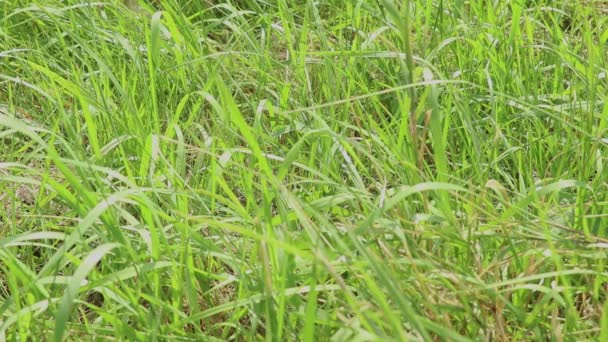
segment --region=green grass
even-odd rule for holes
[[[120,1],[0,0],[0,341],[51,340],[224,340],[381,341],[398,340],[575,341],[608,339],[608,75],[608,2],[604,1],[282,0],[159,0]]]

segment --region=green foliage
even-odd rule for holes
[[[608,245],[608,103],[608,25],[606,5],[598,1],[289,0],[153,1],[0,0],[0,223],[0,340],[46,339],[51,340],[350,340],[592,340],[608,336],[606,249]]]

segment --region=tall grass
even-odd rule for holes
[[[0,340],[305,340],[361,341],[394,340],[588,340],[608,338],[606,249],[608,245],[608,118],[607,89],[608,9],[602,1],[578,1],[306,0],[148,1],[0,0],[0,247]]]

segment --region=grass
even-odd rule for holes
[[[608,77],[608,2],[600,1],[299,0],[151,1],[0,0],[0,326],[0,340],[233,340],[372,341],[403,340],[488,341],[535,340],[550,341],[606,340],[608,336],[608,171]]]

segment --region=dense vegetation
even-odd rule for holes
[[[120,1],[52,0],[0,0],[0,340],[274,340],[332,341],[421,340],[608,340],[608,171],[608,18],[608,4],[601,1],[445,0],[155,0]]]

